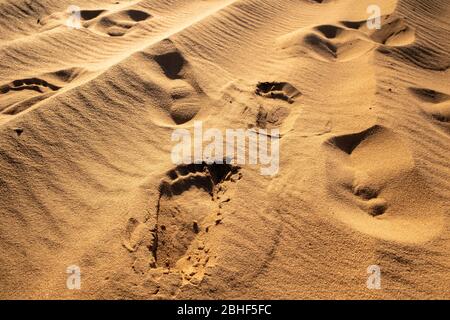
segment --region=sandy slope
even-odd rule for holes
[[[131,1],[0,0],[0,298],[394,298],[450,298],[450,241],[449,234],[450,162],[450,6],[447,0],[386,0],[153,0]],[[173,166],[170,156],[172,131],[177,128],[192,128],[194,120],[203,120],[206,127],[222,129],[273,126],[282,129],[280,173],[273,178],[263,177],[255,166]],[[296,95],[291,103],[254,94],[259,82],[283,82]],[[366,28],[367,6],[376,2],[383,8],[383,28],[375,32]],[[66,8],[75,2],[82,8],[82,29],[75,30],[65,27]],[[82,291],[66,289],[66,267],[75,264],[82,269]],[[381,266],[383,291],[366,289],[368,265]]]

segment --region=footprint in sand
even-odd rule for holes
[[[341,204],[337,206],[343,209],[336,212],[336,216],[359,231],[377,237],[389,240],[404,241],[426,241],[434,237],[442,228],[443,211],[441,206],[433,200],[432,191],[428,188],[426,182],[417,169],[410,150],[399,136],[390,129],[377,125],[364,131],[336,136],[328,140],[325,144],[328,156],[326,167],[326,175],[330,178],[328,188],[333,199],[337,199]]]
[[[39,102],[44,100],[52,96],[65,86],[81,75],[84,71],[77,68],[73,68],[40,75],[37,77],[18,79],[6,84],[0,85],[0,113],[4,115],[16,115],[26,110]]]
[[[170,95],[173,102],[168,113],[176,125],[183,124],[191,120],[199,113],[202,103],[201,98],[204,94],[198,85],[190,70],[190,66],[184,57],[170,41],[166,40],[162,46],[158,48],[157,52],[153,57],[166,77],[171,81]]]
[[[291,84],[286,82],[259,82],[256,87],[255,94],[261,97],[266,98],[265,101],[260,101],[257,107],[255,107],[256,127],[262,129],[267,129],[280,128],[291,115],[291,108],[284,105],[285,103],[292,104],[296,102],[297,98],[301,96],[301,92]],[[247,111],[251,111],[252,108],[247,104]],[[280,104],[278,101],[286,102]]]
[[[415,40],[415,30],[407,25],[403,18],[387,15],[382,17],[381,22],[381,29],[374,29],[372,30],[368,28],[367,21],[354,22],[350,21],[344,21],[340,24],[349,29],[361,32],[365,35],[372,41],[378,44],[393,47],[397,47],[406,46],[413,43]]]
[[[299,56],[306,55],[322,61],[337,62],[346,62],[359,58],[381,46],[405,46],[415,42],[415,34],[414,30],[406,25],[403,19],[387,16],[382,17],[382,27],[378,30],[370,30],[367,26],[367,21],[352,22],[348,21],[341,22],[337,24],[321,25],[312,28],[302,29],[286,35],[278,39],[278,47],[289,56]]]
[[[190,246],[200,233],[209,232],[212,225],[220,223],[220,204],[227,189],[223,186],[225,182],[236,181],[240,178],[239,168],[225,164],[214,164],[210,165],[204,164],[193,164],[179,167],[167,173],[167,178],[161,181],[159,207],[157,225],[157,237],[158,241],[156,257],[157,264],[160,266],[173,268],[180,259],[185,256]]]
[[[296,88],[288,83],[284,82],[260,82],[257,84],[257,88],[255,92],[257,95],[273,99],[279,99],[287,102],[291,104],[294,103],[295,99],[302,94]]]
[[[157,209],[156,224],[150,227],[133,219],[129,221],[126,238],[124,245],[131,252],[136,252],[141,245],[145,244],[146,257],[139,257],[132,268],[143,270],[151,268],[160,268],[182,273],[185,280],[190,281],[199,281],[203,277],[206,267],[211,263],[209,250],[205,245],[204,239],[221,221],[221,203],[231,201],[226,195],[229,184],[236,182],[241,179],[240,167],[224,164],[215,164],[209,165],[203,164],[181,165],[169,171],[161,182],[159,189],[160,194]]]
[[[139,75],[141,83],[151,90],[158,91],[158,101],[149,101],[154,107],[149,109],[152,120],[160,125],[167,126],[178,126],[189,122],[195,118],[200,117],[200,113],[207,112],[206,107],[212,104],[211,100],[204,92],[196,80],[196,76],[192,66],[171,40],[166,39],[135,55],[135,63],[141,66],[141,70]]]
[[[143,11],[137,10],[123,10],[125,11],[114,12],[109,14],[101,15],[100,17],[88,20],[87,19],[83,24],[85,28],[93,29],[92,30],[97,33],[104,34],[115,37],[124,35],[130,30],[134,27],[140,22],[148,19],[152,16],[150,14]]]
[[[374,177],[368,172],[363,164],[364,161],[370,159],[362,159],[358,161],[354,159],[357,157],[358,151],[362,149],[362,145],[366,140],[366,143],[378,135],[383,135],[383,128],[376,126],[365,131],[358,133],[339,136],[333,138],[328,141],[329,144],[341,152],[347,163],[348,168],[352,168],[353,174],[353,179],[348,181],[343,181],[344,187],[355,196],[354,200],[361,209],[373,216],[377,216],[385,213],[388,208],[386,200],[380,197],[382,183],[378,179],[378,174]],[[375,168],[372,166],[367,166],[371,171]]]
[[[117,10],[96,9],[94,10],[80,10],[79,14],[80,16],[80,27],[88,29],[98,34],[114,37],[123,36],[139,23],[151,18],[150,14],[141,10],[131,9]],[[70,12],[62,12],[54,14],[38,21],[42,26],[42,31],[50,30],[65,24],[71,17],[74,14]]]
[[[423,111],[437,121],[448,124],[450,121],[450,95],[430,89],[420,88],[410,88],[410,90],[422,103],[421,107]]]

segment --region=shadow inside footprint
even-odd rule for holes
[[[114,37],[123,36],[131,29],[139,23],[151,18],[150,14],[144,11],[139,10],[129,9],[130,10],[117,11],[119,12],[106,13],[106,10],[100,10],[82,11],[80,15],[85,16],[83,26],[101,34],[105,34]]]
[[[82,20],[87,21],[92,20],[98,17],[103,13],[107,11],[105,10],[81,10],[80,13]]]
[[[389,240],[411,242],[427,241],[435,236],[441,229],[443,211],[440,204],[441,198],[434,194],[427,184],[426,180],[418,169],[410,146],[402,136],[398,134],[392,129],[380,125],[376,125],[363,131],[333,137],[327,140],[325,145],[327,149],[326,174],[329,179],[327,183],[327,189],[330,194],[330,201],[336,201],[341,209],[333,210],[333,214],[343,222],[361,232],[379,238]],[[431,228],[439,225],[438,229]]]
[[[445,94],[431,89],[419,88],[410,88],[409,90],[418,98],[423,101],[432,103],[436,104],[448,101],[450,100],[450,95]]]
[[[407,26],[404,20],[400,18],[386,17],[386,19],[383,23],[381,29],[377,30],[370,35],[371,39],[376,42],[384,45],[396,47],[409,45],[415,41],[415,31],[411,27]]]
[[[348,28],[344,25],[321,25],[311,28],[301,29],[281,37],[278,42],[280,47],[284,51],[290,56],[301,56],[306,55],[318,60],[332,62],[346,62],[360,57],[374,49],[376,45],[371,41],[363,33],[358,30]]]
[[[429,115],[437,121],[446,123],[450,122],[450,95],[430,89],[420,88],[410,88],[409,90],[420,100],[424,103],[421,107],[424,112]]]
[[[330,139],[328,143],[334,146],[349,155],[351,155],[354,150],[366,139],[370,136],[374,134],[381,129],[378,125],[373,127],[367,130],[357,133],[339,136]]]
[[[291,104],[295,102],[295,98],[301,95],[300,91],[290,84],[286,82],[259,82],[255,91],[256,94],[260,96],[273,99],[277,99],[285,101]]]

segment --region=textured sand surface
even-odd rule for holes
[[[116,299],[279,298],[307,299],[450,298],[450,152],[450,2],[443,0],[152,0],[130,1],[0,0],[0,298]],[[280,128],[280,172],[274,177],[263,176],[253,165],[174,165],[171,160],[171,133],[178,128],[192,129],[195,119],[210,128]],[[381,266],[382,290],[368,290],[366,286],[368,265]],[[381,30],[369,30],[367,6],[377,3],[383,13]],[[67,290],[67,267],[75,264],[81,268],[81,290]],[[70,4],[81,7],[81,29],[66,27]],[[280,83],[271,88],[263,83]]]

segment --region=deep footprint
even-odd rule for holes
[[[62,88],[60,86],[53,84],[39,78],[28,78],[26,79],[19,79],[7,84],[0,86],[0,97],[2,97],[0,105],[0,113],[7,115],[15,115],[25,110],[40,101],[49,97]]]
[[[28,78],[18,79],[6,84],[0,86],[0,113],[9,116],[18,114],[24,111],[38,103],[54,95],[64,87],[84,74],[86,70],[78,68],[69,68]]]
[[[420,88],[410,88],[410,90],[423,104],[421,107],[423,111],[434,119],[440,122],[446,123],[450,123],[450,95],[430,89]]]
[[[381,190],[367,172],[360,169],[355,168],[353,172],[353,178],[343,183],[343,186],[356,197],[356,204],[363,210],[372,216],[378,216],[384,214],[388,208],[388,204],[384,199],[380,197]],[[327,144],[345,154],[347,159],[353,160],[352,155],[359,149],[364,149],[367,144],[380,139],[379,137],[384,135],[385,129],[380,126],[374,126],[359,133],[337,136],[328,140]]]
[[[157,267],[174,268],[179,260],[183,257],[198,234],[207,229],[202,223],[208,216],[217,215],[220,209],[217,196],[221,190],[221,185],[226,181],[234,181],[240,178],[239,168],[226,164],[193,164],[180,166],[168,172],[166,177],[160,184],[160,199],[158,205],[157,230],[155,235],[156,241],[154,252]]]
[[[152,17],[150,14],[144,11],[133,9],[128,9],[116,11],[111,11],[104,9],[80,10],[79,12],[80,26],[91,30],[96,33],[113,37],[123,36],[138,24]],[[39,20],[39,22],[42,26],[42,31],[54,29],[70,21],[72,16],[75,21],[79,20],[76,17],[77,13],[75,10],[71,12],[58,12]]]
[[[300,91],[290,84],[285,82],[259,82],[255,91],[256,94],[263,97],[274,99],[279,99],[287,102],[291,104],[294,103],[296,98],[301,95]]]
[[[359,58],[381,46],[398,47],[409,45],[415,41],[415,31],[405,23],[403,19],[389,16],[385,16],[381,18],[382,28],[374,31],[367,28],[367,21],[343,21],[335,25],[331,24],[321,25],[311,28],[300,29],[284,36],[279,39],[279,48],[291,57],[296,56],[308,55],[316,60],[334,62],[346,62]]]

